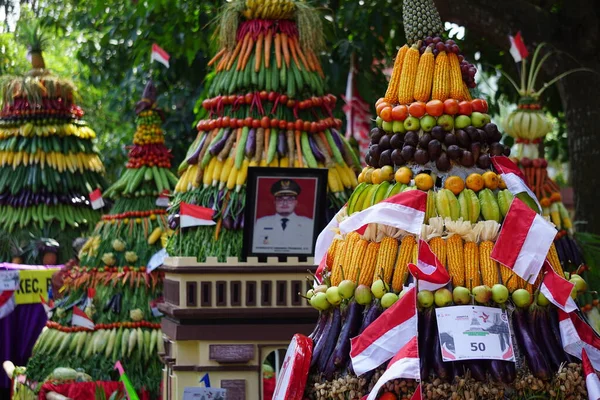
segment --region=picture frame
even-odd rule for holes
[[[242,254],[244,260],[249,257],[257,257],[264,260],[268,257],[277,257],[281,260],[287,257],[298,257],[303,260],[313,255],[316,239],[325,224],[327,184],[327,168],[290,168],[248,167]]]

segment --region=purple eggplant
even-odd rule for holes
[[[254,156],[256,149],[256,130],[252,127],[249,131],[248,136],[245,147],[245,153],[246,157],[251,158]]]
[[[221,139],[214,143],[209,149],[210,154],[214,156],[218,155],[223,149],[231,133],[231,129],[227,128],[225,130]]]
[[[360,335],[371,323],[377,319],[382,312],[382,308],[378,299],[375,299],[371,304],[365,311],[363,314],[363,320],[358,332]]]
[[[317,371],[325,371],[327,367],[327,364],[334,350],[338,338],[340,334],[342,324],[341,323],[341,312],[339,308],[335,308],[332,315],[333,315],[332,319],[331,328],[328,335],[324,336],[324,347],[317,361]]]
[[[548,319],[550,328],[553,334],[554,338],[560,349],[563,349],[562,339],[560,331],[559,324],[557,308],[553,306],[549,306],[548,311]],[[578,360],[568,353],[563,351],[565,357],[569,363],[574,362]]]
[[[356,336],[361,325],[361,319],[363,307],[355,301],[352,301],[348,306],[345,320],[333,354],[332,353],[333,362],[337,367],[341,367],[345,365],[349,356],[350,350],[350,339]]]
[[[418,336],[419,342],[420,366],[422,379],[427,379],[429,375],[431,364],[431,349],[433,345],[434,336],[433,321],[433,315],[435,311],[431,308],[428,308],[419,312],[418,321],[418,330],[419,334]]]
[[[504,363],[504,368],[505,370],[506,382],[504,382],[509,384],[515,381],[516,377],[516,363],[514,362],[508,362],[508,361]]]
[[[314,330],[313,331],[309,336],[313,341],[315,344],[319,339],[321,334],[327,321],[329,314],[328,312],[320,312],[318,320]]]
[[[194,165],[198,163],[198,159],[202,149],[206,141],[208,136],[211,136],[207,133],[205,134],[204,134],[199,144],[191,155],[186,161],[189,165]]]
[[[335,312],[331,312],[328,316],[327,321],[326,321],[322,330],[321,336],[319,340],[315,342],[312,355],[311,364],[311,368],[315,366],[320,358],[324,350],[329,337],[330,333],[332,329],[334,317]],[[339,310],[337,309],[335,310],[338,311],[338,318],[339,316]]]
[[[430,348],[432,365],[433,369],[435,373],[440,379],[447,381],[453,379],[452,367],[452,363],[443,361],[441,348],[440,341],[438,337],[437,323],[433,317],[434,325],[429,329],[435,330],[435,334]],[[435,317],[435,312],[432,312],[433,316]]]
[[[480,361],[482,360],[470,360],[472,361],[465,362],[465,367],[469,369],[471,374],[472,378],[478,381],[485,381],[486,379],[486,368],[485,364]]]
[[[535,377],[545,380],[549,379],[551,374],[549,365],[536,342],[530,330],[527,318],[526,310],[518,309],[513,314],[513,330],[520,349],[525,356],[529,368]]]
[[[566,361],[562,347],[555,339],[552,331],[547,313],[539,309],[535,318],[535,331],[537,334],[537,342],[542,349],[543,353],[547,355],[553,371],[557,371],[562,363]]]
[[[287,155],[288,151],[287,144],[286,135],[284,130],[283,130],[279,132],[277,142],[277,152],[279,156],[280,157],[284,157]]]
[[[331,131],[331,135],[333,138],[333,139],[341,154],[344,155],[345,153],[345,148],[342,142],[341,136],[337,130],[332,128]]]
[[[312,135],[309,135],[308,138],[309,144],[312,152],[318,162],[324,162],[325,158],[323,154],[316,143]]]
[[[453,363],[452,361],[453,376],[456,378],[462,378],[465,374],[465,369],[464,362],[462,361],[454,361]]]
[[[507,372],[504,365],[507,361],[497,360],[491,360],[487,366],[491,376],[494,381],[503,383],[507,383]]]

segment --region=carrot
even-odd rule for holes
[[[300,47],[300,45],[297,37],[294,37],[293,39],[296,49],[296,51],[302,62],[304,66],[307,71],[311,71],[311,68],[309,68],[309,63],[308,63],[306,58]]]
[[[218,73],[219,72],[220,72],[227,66],[230,55],[230,54],[231,53],[227,52],[224,57],[222,57],[218,64],[216,68]]]
[[[296,132],[295,130],[295,139],[297,151],[298,164],[299,163],[298,167],[302,167],[303,166],[302,157],[302,151],[300,141],[301,136],[301,132],[297,130]]]
[[[288,46],[289,46],[292,57],[298,69],[298,70],[302,70],[301,66],[299,62],[297,52],[295,43],[292,36],[288,40]]]
[[[266,128],[268,129],[265,129],[265,133],[264,148],[264,156],[266,160],[266,158],[268,154],[268,150],[270,141],[270,129]]]
[[[265,64],[266,68],[269,68],[270,64],[271,48],[273,37],[273,32],[272,30],[268,30],[266,35],[265,38],[264,55],[265,59]]]
[[[225,54],[226,50],[227,49],[223,48],[209,61],[207,65],[210,66],[212,65],[220,58]]]
[[[281,37],[280,33],[276,33],[275,36],[275,52],[277,67],[279,69],[281,69],[282,64],[281,51]]]
[[[241,70],[245,70],[245,68],[247,64],[253,48],[254,42],[252,38],[250,37],[248,41],[247,46],[246,53],[243,59],[241,67]]]
[[[261,64],[262,49],[264,37],[263,33],[261,32],[257,38],[255,56],[255,64],[254,69],[255,67],[255,72],[259,72]]]
[[[324,132],[319,132],[319,136],[320,136],[323,143],[326,149],[330,156],[334,155],[333,154],[332,150],[328,142]]]
[[[227,70],[231,69],[242,48],[246,45],[249,35],[250,34],[247,34],[243,41],[239,41],[236,46],[232,55],[228,62],[227,66]],[[238,63],[238,69],[239,67],[239,61]]]
[[[319,60],[312,50],[309,50],[309,53],[312,58],[317,71],[318,71],[319,75],[322,79],[325,79],[325,76],[323,71]]]
[[[286,34],[285,33],[281,33],[281,37],[283,53],[287,69],[288,68],[290,67],[290,52],[288,44],[288,38]]]

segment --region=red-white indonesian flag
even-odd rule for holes
[[[422,388],[420,382],[419,384],[415,390],[412,397],[411,396],[411,400],[422,400]]]
[[[491,160],[495,170],[500,174],[502,179],[505,183],[508,190],[515,196],[520,193],[525,192],[535,201],[541,211],[542,208],[538,201],[537,197],[529,187],[527,180],[517,165],[506,156],[493,156]]]
[[[416,235],[420,234],[425,215],[427,198],[427,193],[419,190],[410,190],[390,197],[364,210],[354,214],[341,222],[339,226],[341,233],[348,233],[357,230],[370,223],[375,223],[387,225],[412,233]]]
[[[543,267],[544,276],[540,288],[540,290],[549,301],[565,312],[571,312],[577,310],[577,305],[571,297],[571,292],[574,286],[574,284],[563,278],[554,271],[548,260],[545,260]]]
[[[402,378],[420,380],[420,364],[418,348],[418,340],[415,332],[414,336],[406,343],[390,361],[386,370],[376,383],[366,399],[369,400],[375,400],[381,387],[391,380]],[[420,392],[420,388],[416,389]]]
[[[586,379],[586,386],[589,400],[596,400],[600,399],[600,380],[593,367],[584,348],[582,351],[582,357],[583,371],[585,375]]]
[[[170,56],[165,50],[160,47],[155,43],[152,45],[151,60],[152,61],[156,61],[162,64],[166,67],[169,68],[169,62]]]
[[[582,358],[582,351],[585,350],[591,362],[595,369],[600,369],[600,338],[597,337],[592,327],[578,316],[576,312],[566,313],[559,309],[558,311],[559,317],[559,325],[563,347],[565,352],[580,359]]]
[[[6,290],[4,291],[0,291],[0,319],[5,317],[13,311],[16,305],[15,298],[15,290]]]
[[[377,367],[396,355],[403,347],[417,336],[416,289],[412,287],[393,305],[385,311],[358,336],[351,339],[351,348],[350,355],[354,372],[359,376]]]
[[[521,35],[520,30],[514,37],[509,34],[509,40],[511,44],[510,53],[516,62],[519,62],[526,58],[529,54],[529,53],[525,45]]]
[[[419,291],[425,290],[434,291],[447,285],[451,279],[446,269],[433,252],[427,242],[423,240],[419,240],[419,245],[417,265],[409,263],[408,266],[410,272],[418,281]]]
[[[513,270],[520,277],[533,284],[536,280],[556,235],[556,229],[540,215],[535,212],[518,198],[514,198],[504,221],[498,238],[491,253],[491,258]]]
[[[100,189],[97,189],[93,191],[89,194],[91,205],[94,210],[104,207],[105,203],[104,203]]]
[[[72,326],[78,326],[83,327],[90,330],[94,330],[94,323],[79,307],[75,306],[73,308],[72,320],[71,322]]]
[[[194,205],[183,202],[180,205],[180,226],[183,228],[194,226],[209,226],[217,224],[213,219],[214,211],[213,209]]]

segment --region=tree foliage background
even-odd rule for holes
[[[45,53],[48,67],[60,74],[74,79],[79,87],[83,106],[88,119],[99,135],[98,143],[111,180],[123,170],[126,151],[124,147],[132,141],[135,102],[139,100],[147,78],[151,75],[157,84],[160,106],[167,111],[166,130],[167,145],[172,149],[176,163],[181,161],[189,144],[195,135],[194,125],[203,93],[208,61],[217,50],[213,36],[214,20],[223,2],[219,0],[186,1],[182,0],[0,0],[0,74],[22,73],[28,69],[24,47],[15,40],[19,34],[18,26],[35,17],[46,21],[54,39]],[[381,71],[391,64],[399,46],[405,42],[402,21],[402,0],[313,0],[313,4],[320,8],[326,20],[325,31],[329,52],[322,55],[329,91],[339,97],[345,92],[350,60],[354,56],[358,71],[357,88],[361,96],[371,105],[384,93],[388,78]],[[506,35],[513,27],[502,27],[487,35],[480,33],[468,14],[461,22],[461,16],[447,0],[436,0],[443,18],[466,26],[464,37],[455,38],[470,60],[479,60],[483,73],[478,80],[495,80],[499,75],[495,69],[502,68],[514,76],[516,71],[513,61],[507,51],[509,44]],[[546,155],[563,163],[568,159],[567,136],[562,102],[557,89],[546,91],[543,101],[547,111],[557,118],[557,128],[546,142]],[[500,105],[514,103],[518,96],[505,80],[499,79],[489,101],[494,113],[500,114]],[[508,0],[501,6],[524,4],[539,13],[558,14],[566,7],[562,1]],[[150,47],[155,41],[171,55],[170,70],[150,61]],[[496,0],[468,0],[460,7],[500,8]],[[340,98],[337,112],[342,117]],[[526,44],[533,44],[525,32]],[[524,30],[535,28],[523,25]]]

